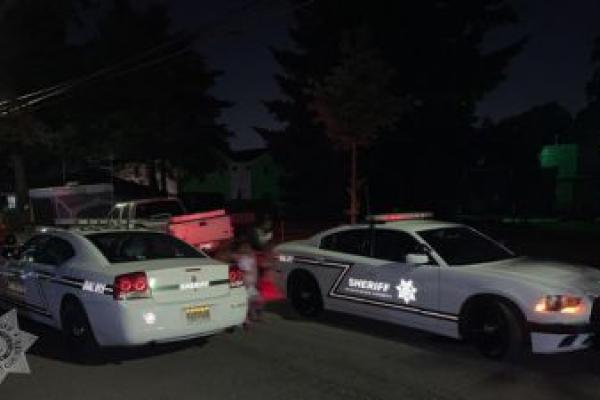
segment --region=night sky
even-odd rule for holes
[[[530,35],[530,40],[523,52],[513,59],[507,72],[507,78],[496,91],[489,94],[480,104],[479,113],[496,119],[522,112],[534,106],[556,100],[574,114],[585,105],[585,86],[591,75],[590,59],[593,40],[600,34],[600,0],[580,0],[568,2],[563,0],[514,0],[513,3],[520,16],[520,23],[490,34],[487,45],[492,46],[504,43],[526,35]]]
[[[580,0],[569,2],[562,0],[511,0],[520,15],[520,23],[497,31],[489,35],[485,48],[490,48],[510,42],[526,35],[530,35],[530,40],[523,52],[513,60],[507,72],[508,77],[495,92],[491,93],[481,103],[477,113],[482,116],[489,116],[495,119],[522,112],[550,101],[557,101],[575,114],[585,103],[585,85],[591,74],[590,56],[593,39],[600,34],[600,0]],[[233,149],[260,147],[265,145],[253,131],[252,126],[273,127],[275,122],[262,105],[261,100],[277,97],[279,93],[273,74],[279,69],[268,50],[269,46],[283,46],[288,44],[287,28],[293,19],[289,14],[277,18],[257,16],[248,19],[259,21],[243,29],[242,33],[234,36],[219,35],[200,43],[198,47],[206,55],[211,66],[221,70],[225,73],[219,80],[214,92],[222,99],[233,101],[235,105],[225,112],[223,120],[236,135],[231,141]],[[247,3],[243,1],[223,1],[171,0],[172,16],[177,25],[186,28],[194,28],[224,17],[231,8]],[[279,13],[286,8],[283,0]]]
[[[281,47],[289,44],[287,29],[293,18],[289,11],[289,4],[285,1],[281,1],[281,6],[269,8],[270,12],[248,15],[240,33],[236,35],[216,35],[199,43],[198,48],[207,58],[210,66],[223,71],[224,75],[220,77],[214,91],[218,97],[236,103],[229,109],[225,110],[223,120],[236,135],[231,141],[232,148],[237,149],[264,147],[263,140],[253,131],[252,126],[271,127],[276,123],[263,106],[262,101],[279,96],[279,90],[273,75],[278,69],[278,65],[273,58],[269,50],[269,46]],[[183,27],[192,29],[223,18],[232,9],[236,9],[248,1],[223,1],[171,0],[172,16],[175,22]]]

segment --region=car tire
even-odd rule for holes
[[[74,300],[67,300],[63,306],[61,312],[62,330],[68,351],[79,361],[84,362],[88,362],[95,363],[99,358],[100,348],[96,340],[87,315],[82,305],[78,302]]]
[[[319,286],[314,277],[307,273],[296,273],[291,276],[288,286],[288,298],[294,309],[298,314],[304,317],[316,317],[323,311],[323,302],[321,292]]]
[[[498,360],[518,360],[524,353],[526,340],[525,339],[525,330],[522,322],[516,312],[508,305],[500,301],[488,302],[477,308],[477,311],[474,316],[474,320],[470,322],[470,330],[469,334],[471,339],[481,354],[488,358]]]

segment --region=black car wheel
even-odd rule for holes
[[[61,313],[63,334],[65,338],[68,349],[74,356],[84,361],[91,361],[96,360],[99,352],[99,348],[86,313],[82,306],[77,301],[67,301],[64,305]]]
[[[515,359],[522,355],[525,341],[525,336],[523,327],[521,322],[509,306],[501,302],[491,302],[478,308],[477,312],[474,319],[471,323],[470,336],[476,346],[483,355],[492,359]]]
[[[292,305],[298,314],[305,317],[315,317],[323,310],[323,302],[319,286],[315,279],[307,273],[295,273],[290,279],[288,290],[288,296]]]

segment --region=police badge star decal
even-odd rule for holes
[[[0,382],[1,384],[8,373],[31,373],[25,357],[25,353],[33,344],[37,340],[36,336],[20,330],[18,326],[17,313],[14,309],[0,317]]]
[[[412,280],[407,280],[401,279],[399,284],[395,287],[398,292],[398,298],[403,300],[405,304],[416,301],[416,294],[418,290],[414,285]]]

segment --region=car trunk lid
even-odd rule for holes
[[[229,266],[209,258],[199,259],[181,258],[183,259],[162,259],[115,264],[116,268],[112,269],[117,275],[141,271],[146,272],[153,299],[159,303],[189,302],[196,300],[203,300],[223,296],[229,293]]]

